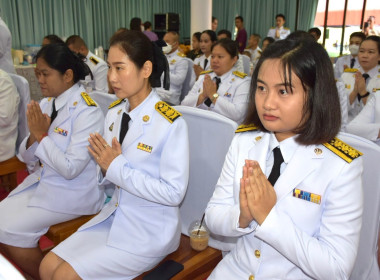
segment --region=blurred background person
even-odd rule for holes
[[[214,31],[210,30],[206,30],[201,33],[200,48],[202,52],[202,55],[196,58],[195,58],[193,67],[195,72],[196,77],[196,81],[202,71],[207,71],[211,69],[211,62],[210,64],[211,56],[210,58],[211,52],[211,48],[213,44],[217,41],[217,37]]]
[[[216,32],[218,25],[218,19],[216,17],[212,16],[212,20],[211,29],[212,31]]]
[[[368,36],[370,36],[374,35],[379,36],[380,34],[380,32],[379,31],[375,29],[375,16],[369,16],[367,23],[368,21]]]
[[[311,28],[308,30],[308,34],[309,33],[314,37],[316,42],[318,42],[318,40],[319,40],[321,36],[321,32],[319,28],[315,27]]]
[[[237,29],[237,35],[235,40],[238,44],[238,47],[239,53],[243,53],[244,50],[246,46],[247,40],[247,33],[244,27],[244,21],[242,16],[238,16],[236,17],[235,18],[235,25]]]
[[[262,48],[261,46],[262,51],[264,51],[268,45],[274,42],[275,42],[274,38],[270,37],[265,37],[262,42]]]
[[[203,54],[200,48],[200,44],[201,32],[195,32],[192,37],[192,50],[187,53],[187,57],[194,61],[196,57],[197,57]]]
[[[54,34],[51,34],[47,35],[43,38],[42,45],[43,46],[50,44],[64,44],[64,41],[58,36]]]
[[[144,31],[144,26],[143,26],[141,18],[135,17],[131,19],[130,24],[130,30],[140,31]]]
[[[147,21],[144,24],[144,31],[143,33],[152,41],[157,41],[158,39],[158,38],[157,34],[152,31],[152,26],[151,22]]]
[[[282,14],[277,14],[275,18],[276,20],[276,27],[274,27],[270,28],[268,32],[267,37],[271,37],[275,39],[276,40],[285,39],[290,33],[290,29],[284,26],[284,25],[286,21],[285,16]]]

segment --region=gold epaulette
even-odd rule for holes
[[[85,101],[88,106],[94,106],[96,107],[97,105],[93,99],[85,92],[82,92],[81,95],[82,97]]]
[[[246,125],[242,124],[243,125],[239,125],[235,132],[235,133],[239,133],[249,131],[254,131],[259,129],[253,124]]]
[[[186,57],[186,55],[180,52],[178,52],[177,55],[181,57]]]
[[[202,71],[200,74],[200,75],[212,73],[214,71],[212,70],[205,70],[207,71]]]
[[[108,109],[110,109],[118,105],[123,102],[124,99],[119,99],[113,102],[109,105]]]
[[[160,101],[156,103],[155,108],[161,115],[171,123],[173,123],[177,118],[181,116],[181,114],[165,102],[161,101]]]
[[[248,74],[238,71],[234,71],[233,74],[238,77],[244,79],[247,75]]]
[[[337,155],[347,162],[350,163],[355,159],[362,155],[362,153],[344,142],[336,137],[333,139],[328,143],[324,143],[323,145]]]
[[[345,70],[344,68],[344,72],[351,73],[355,73],[359,70],[356,68],[346,68]]]
[[[284,27],[285,30],[291,30],[287,27]]]
[[[95,57],[91,56],[90,59],[90,61],[96,65],[99,63],[99,59],[98,61]]]

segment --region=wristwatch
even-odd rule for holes
[[[212,96],[211,101],[214,102],[219,96],[219,94],[218,93],[214,93]]]

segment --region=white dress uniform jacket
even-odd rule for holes
[[[245,74],[240,72],[234,72],[231,69],[230,71],[221,76],[221,82],[217,91],[219,95],[215,103],[209,107],[202,103],[197,107],[199,108],[216,112],[229,118],[241,124],[245,116],[248,102],[248,97],[251,78]],[[203,90],[203,83],[205,74],[209,74],[212,80],[216,77],[215,72],[207,71],[201,75],[189,93],[184,99],[181,104],[187,106],[196,107],[199,94],[201,94]]]
[[[258,47],[254,50],[250,49],[245,49],[245,51],[248,51],[251,55],[251,61],[253,68],[254,69],[258,61],[261,56],[262,51],[260,47]]]
[[[367,86],[367,90],[371,95],[374,91],[374,89],[380,88],[380,67],[376,66],[367,73],[369,77],[366,82]],[[354,72],[344,72],[342,75],[340,80],[345,86],[347,97],[348,99],[350,94],[354,88],[355,82],[355,75],[356,71]],[[348,100],[348,120],[349,122],[357,116],[363,108],[364,104],[362,100],[360,102],[356,97],[355,100],[350,106],[349,99]],[[363,74],[364,70],[360,67],[356,70]],[[348,71],[350,70],[345,70]]]
[[[344,72],[345,68],[345,64],[348,68],[351,68],[351,60],[353,57],[355,60],[354,65],[352,68],[359,68],[360,66],[357,55],[355,58],[351,55],[346,55],[341,57],[340,57],[336,60],[334,68],[334,73],[335,79],[339,79]]]
[[[380,88],[377,88],[375,93],[371,94],[366,104],[360,113],[351,121],[347,127],[348,132],[365,138],[375,142],[376,144],[380,145],[380,140],[378,137],[380,129]]]
[[[276,31],[278,28],[276,27],[274,27],[270,28],[268,32],[267,37],[271,37],[275,39],[276,40],[280,40],[284,39],[291,33],[289,28],[282,26],[279,29],[280,35],[280,37],[278,38],[276,38]]]
[[[14,156],[16,152],[16,142],[18,134],[18,110],[20,99],[19,95],[11,77],[4,71],[0,69],[0,144],[0,162],[7,160]]]
[[[203,71],[207,71],[211,69],[211,55],[207,58],[208,62],[207,63],[206,68],[204,68],[204,62],[206,58],[205,54],[203,54],[200,56],[195,58],[194,61],[194,65],[198,65],[202,67],[205,70]]]
[[[178,248],[180,237],[179,206],[186,192],[189,174],[189,154],[187,124],[177,112],[159,99],[154,89],[147,98],[137,107],[128,113],[131,118],[128,131],[122,144],[122,154],[113,160],[108,169],[104,179],[100,171],[99,178],[102,185],[116,185],[112,199],[102,210],[99,214],[78,230],[80,231],[102,222],[114,213],[114,219],[107,240],[107,245],[124,250],[135,255],[147,257],[165,256]],[[104,137],[110,145],[114,136],[119,140],[120,127],[123,113],[129,111],[129,103],[115,101],[120,103],[109,110],[105,120]]]
[[[108,84],[107,79],[108,67],[105,61],[100,58],[96,56],[91,52],[89,51],[86,57],[86,63],[89,67],[93,75],[93,79],[91,79],[91,75],[86,76],[85,80],[81,81],[88,93],[94,90],[98,91],[107,92],[108,92]]]
[[[330,150],[323,145],[302,146],[296,143],[294,137],[284,140],[279,144],[285,161],[281,167],[281,174],[274,187],[277,197],[277,202],[261,225],[253,221],[248,228],[239,228],[239,217],[240,213],[239,202],[240,180],[245,159],[257,160],[265,175],[269,175],[271,167],[268,163],[271,156],[273,162],[272,150],[274,134],[252,131],[239,134],[233,139],[214,193],[206,209],[206,224],[212,232],[219,235],[239,238],[236,245],[221,261],[208,279],[312,279],[348,279],[353,267],[358,249],[362,210],[362,189],[361,185],[362,159],[358,157],[349,163]],[[337,140],[335,146],[347,149],[358,156],[357,151]],[[292,148],[283,150],[282,144]],[[298,195],[302,191],[303,199]],[[341,157],[351,160],[345,155]]]
[[[0,17],[0,69],[4,70],[5,72],[12,73],[16,73],[13,64],[12,55],[11,53],[12,39],[10,31],[4,21]]]
[[[37,188],[28,206],[34,206],[61,213],[82,215],[98,213],[104,203],[105,198],[104,189],[98,186],[96,175],[96,164],[87,150],[89,134],[95,132],[102,133],[103,115],[102,111],[92,100],[82,96],[84,88],[76,84],[56,98],[55,104],[58,114],[48,130],[48,136],[44,137],[40,143],[36,142],[26,149],[27,137],[21,143],[19,152],[25,164],[41,161],[42,166],[24,180],[9,196],[12,196],[36,184]],[[42,112],[51,115],[53,98],[46,98],[41,101],[40,105]]]
[[[162,87],[156,89],[159,96],[162,100],[169,103],[173,105],[178,105],[180,102],[180,97],[183,85],[188,71],[193,71],[193,69],[189,69],[187,59],[185,55],[177,51],[170,54],[166,55],[168,61],[170,74],[170,89],[166,90]]]

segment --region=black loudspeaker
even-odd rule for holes
[[[179,24],[180,26],[179,18],[179,14],[173,13],[168,13],[164,14],[155,14],[154,17],[154,26],[155,32],[158,31],[179,31]]]

